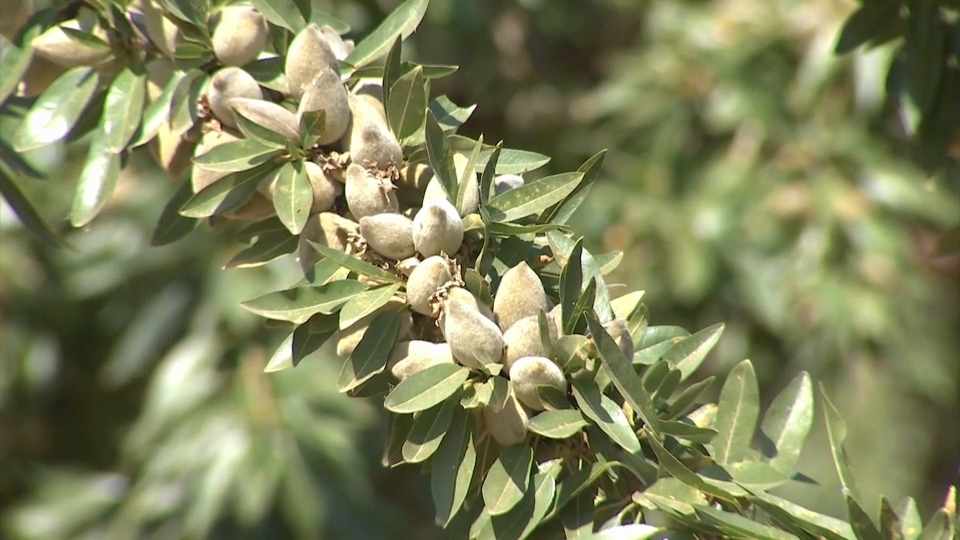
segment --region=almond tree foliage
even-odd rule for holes
[[[349,434],[367,419],[363,402],[317,392],[323,381],[335,380],[339,393],[382,405],[391,415],[383,466],[418,469],[428,475],[436,523],[455,538],[954,538],[957,526],[956,489],[949,490],[941,509],[923,521],[912,499],[873,506],[859,496],[843,444],[848,430],[825,392],[803,372],[762,411],[754,364],[745,359],[725,378],[716,404],[703,397],[714,378],[696,375],[726,328],[720,322],[695,331],[650,324],[642,290],[616,295],[609,278],[624,258],[621,252],[593,253],[568,223],[596,183],[605,155],[600,151],[571,173],[537,174],[550,157],[456,134],[474,110],[430,93],[432,82],[457,71],[453,66],[418,64],[403,57],[403,44],[427,11],[426,0],[407,0],[357,43],[342,40],[349,26],[296,0],[252,2],[252,7],[173,1],[75,4],[28,13],[4,46],[0,84],[3,118],[0,188],[22,223],[50,243],[74,249],[123,250],[124,243],[94,235],[72,246],[40,217],[18,184],[45,179],[27,153],[66,140],[88,145],[69,212],[72,225],[85,228],[122,192],[123,175],[149,149],[179,185],[153,229],[154,260],[131,260],[124,272],[103,277],[95,266],[73,269],[72,286],[79,300],[186,260],[172,245],[211,249],[194,231],[204,225],[245,246],[223,265],[255,273],[243,308],[267,321],[236,315],[236,304],[199,312],[153,374],[137,426],[123,437],[120,474],[49,479],[39,496],[67,517],[50,518],[43,503],[18,509],[4,521],[11,537],[205,536],[261,527],[268,519],[305,538],[327,529],[367,537],[352,524],[366,521],[371,535],[391,519],[358,509],[364,488]],[[812,482],[796,465],[814,421],[816,402],[822,413],[848,513],[846,521],[816,513],[770,493],[789,482]],[[119,387],[142,370],[141,340],[165,341],[150,332],[157,317],[176,319],[195,296],[232,297],[221,291],[173,288],[136,317],[141,333],[115,351],[100,377]],[[244,343],[246,333],[265,334],[268,326],[286,336],[268,355]],[[41,342],[23,346],[26,373],[50,355]],[[334,367],[318,354],[329,341],[342,361]],[[284,265],[298,254],[302,274],[291,281]],[[344,494],[311,479],[333,476],[335,486],[357,486]]]

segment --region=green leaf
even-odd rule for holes
[[[519,444],[506,447],[502,449],[499,456],[490,469],[482,486],[482,495],[486,508],[486,512],[492,516],[503,514],[512,509],[523,497],[530,485],[531,470],[533,462],[532,448],[524,444]]]
[[[0,87],[0,106],[14,92],[30,64],[33,55],[32,48],[27,45],[21,48],[10,42],[6,42],[0,51]],[[28,44],[33,40],[31,36],[27,35],[21,41]],[[36,35],[36,30],[27,30],[32,34]]]
[[[366,289],[365,285],[357,281],[351,280],[340,280],[318,286],[300,287],[268,293],[254,299],[241,303],[244,308],[256,314],[269,319],[289,321],[298,324],[305,322],[312,316],[317,313],[331,314],[350,299]]]
[[[583,414],[592,421],[617,444],[629,452],[640,452],[640,444],[634,431],[622,409],[608,397],[602,394],[593,382],[574,380],[572,385],[574,398]]]
[[[716,377],[711,376],[693,384],[680,393],[670,404],[667,409],[666,414],[662,417],[665,419],[672,419],[686,413],[688,409],[707,388],[712,385]]]
[[[858,540],[884,540],[880,532],[871,520],[869,516],[848,492],[845,496],[845,501],[847,506],[848,516],[852,528]]]
[[[458,185],[457,194],[453,205],[457,208],[463,208],[468,190],[472,183],[468,181],[471,177],[475,178],[476,173],[477,161],[480,150],[483,144],[483,137],[482,133],[475,147],[470,154],[467,163],[464,168],[462,175],[457,180]]]
[[[786,500],[767,493],[759,489],[745,486],[749,494],[749,500],[760,508],[778,522],[795,525],[817,537],[821,537],[827,540],[854,540],[855,536],[850,525],[840,520],[814,512]]]
[[[709,506],[698,506],[693,509],[699,518],[706,523],[715,526],[727,534],[759,540],[796,540],[793,535],[756,522],[740,515],[722,511]]]
[[[342,308],[339,313],[339,328],[342,330],[348,328],[365,317],[375,312],[387,304],[399,290],[402,284],[393,284],[367,290],[351,298]]]
[[[903,525],[901,529],[903,536],[903,540],[917,540],[921,534],[923,526],[915,500],[911,497],[907,497],[901,501],[897,508],[897,514],[902,521]]]
[[[382,466],[387,467],[394,467],[403,463],[403,459],[401,453],[402,446],[414,422],[414,416],[410,414],[402,415],[388,415],[390,423],[389,433],[385,447],[382,455],[381,462]]]
[[[873,2],[866,2],[856,11],[848,17],[839,35],[834,54],[844,54],[868,42],[881,33],[884,28],[898,20],[900,16],[900,2],[889,0],[882,0]]]
[[[595,504],[597,489],[586,490],[574,497],[571,504],[565,506],[559,513],[559,517],[564,530],[564,536],[566,540],[571,540],[575,539],[586,540],[593,536]]]
[[[239,171],[223,177],[190,198],[180,210],[180,214],[186,217],[202,218],[232,210],[247,202],[256,190],[259,182],[271,175],[275,175],[279,164],[268,162],[248,170]]]
[[[553,176],[549,176],[508,191],[490,199],[487,205],[492,217],[496,221],[506,222],[515,221],[531,215],[537,214],[552,205],[560,201],[575,189],[583,178],[583,173],[564,173]],[[501,164],[505,155],[500,155]]]
[[[749,360],[744,360],[731,371],[721,391],[715,423],[718,436],[714,439],[712,455],[718,463],[725,464],[739,462],[747,457],[759,415],[759,392],[754,368]]]
[[[418,67],[399,78],[390,90],[385,109],[388,125],[399,140],[403,141],[418,131],[424,123],[427,102],[422,69]]]
[[[79,178],[70,213],[70,222],[75,228],[84,226],[94,219],[104,207],[115,190],[120,171],[120,155],[107,151],[103,133],[99,132],[94,137],[89,147],[88,154]]]
[[[272,24],[288,29],[295,34],[300,32],[307,24],[303,15],[292,0],[251,0],[252,5]]]
[[[663,434],[672,436],[681,439],[703,444],[710,443],[717,434],[717,430],[697,426],[691,423],[679,421],[660,421],[660,428]]]
[[[612,381],[625,400],[641,418],[644,423],[644,430],[655,437],[659,437],[658,418],[649,397],[643,388],[640,378],[633,369],[631,362],[625,356],[614,340],[603,328],[598,321],[592,314],[588,314],[586,318],[603,363]]]
[[[273,202],[278,217],[291,233],[297,235],[302,231],[310,214],[313,201],[313,191],[302,162],[286,162],[277,173]]]
[[[521,225],[510,223],[504,223],[492,222],[486,224],[485,230],[487,234],[494,236],[507,237],[512,237],[530,234],[538,234],[552,231],[571,232],[571,228],[549,224],[535,224]]]
[[[238,141],[231,141],[218,146],[203,154],[194,158],[193,162],[202,169],[214,172],[236,172],[245,171],[266,163],[280,154],[280,150],[267,146],[255,139],[243,139]]]
[[[293,332],[292,351],[292,366],[297,366],[303,359],[319,350],[334,334],[336,330],[336,316],[325,314],[316,314],[305,323],[297,327]]]
[[[88,67],[76,67],[61,75],[37,100],[26,115],[15,133],[13,141],[14,148],[20,153],[45,146],[61,140],[68,135],[95,94],[99,78],[97,72]]]
[[[390,103],[390,97],[393,87],[404,73],[401,66],[402,46],[402,38],[397,36],[380,71],[381,78],[382,96],[381,102],[386,104]]]
[[[704,506],[708,503],[706,497],[699,491],[675,478],[665,477],[659,479],[651,486],[642,492],[633,494],[633,500],[642,505],[647,507],[651,505],[669,514],[676,516],[685,516],[694,514],[694,506]]]
[[[429,103],[428,107],[435,117],[441,129],[445,132],[453,132],[468,120],[477,106],[460,107],[453,103],[446,95],[442,95],[435,98]]]
[[[364,66],[379,58],[389,50],[398,36],[405,39],[414,32],[422,19],[428,6],[428,0],[407,0],[393,11],[380,25],[357,44],[355,48],[344,61],[356,69]]]
[[[293,358],[293,352],[292,348],[294,333],[291,333],[279,346],[270,359],[264,369],[264,372],[269,373],[280,371],[294,367]]]
[[[583,285],[582,253],[583,247],[583,238],[579,238],[575,244],[560,273],[560,284],[561,324],[564,335],[571,335],[575,332],[580,314],[575,312],[574,308],[582,297]]]
[[[635,291],[611,300],[611,308],[613,309],[615,317],[628,320],[639,311],[642,305],[642,301],[645,291]]]
[[[431,470],[431,488],[436,514],[436,524],[445,528],[463,505],[468,493],[477,459],[476,449],[473,440],[473,417],[469,411],[455,407],[448,430],[435,454]]]
[[[185,217],[180,214],[180,209],[193,195],[192,187],[190,182],[183,182],[162,210],[151,239],[151,245],[160,246],[172,243],[184,237],[197,228],[200,223],[199,219]]]
[[[544,223],[563,224],[567,223],[574,213],[585,201],[590,189],[599,176],[599,173],[605,158],[606,150],[602,150],[583,163],[577,172],[583,173],[583,178],[573,191],[553,207],[542,213],[538,219],[538,223]]]
[[[402,447],[402,454],[406,463],[419,463],[428,459],[436,452],[449,428],[451,423],[454,410],[459,409],[460,392],[458,391],[440,404],[421,412],[416,418],[409,434]]]
[[[0,167],[0,193],[25,227],[42,240],[52,245],[60,247],[69,247],[62,236],[49,225],[21,191],[12,178],[7,172],[5,167]]]
[[[298,238],[290,234],[285,227],[278,231],[265,232],[259,235],[254,244],[237,254],[224,265],[224,269],[235,268],[251,268],[261,266],[293,252],[297,250],[298,244]]]
[[[377,267],[363,261],[353,256],[337,250],[312,242],[309,243],[324,257],[335,262],[341,266],[359,274],[389,283],[399,283],[402,281],[398,277]]]
[[[674,369],[681,370],[681,380],[686,380],[703,362],[708,354],[719,340],[725,328],[722,322],[703,329],[677,343],[668,348],[662,355],[662,359],[668,361]]]
[[[591,279],[596,280],[596,294],[594,300],[588,303],[583,300],[578,300],[578,302],[592,307],[603,324],[613,319],[613,311],[610,305],[609,292],[599,266],[590,252],[584,248],[582,252],[581,261],[584,283],[590,284]],[[562,266],[567,264],[571,256],[575,243],[572,239],[558,232],[552,231],[546,234],[548,242],[556,260]],[[583,291],[586,293],[586,286]],[[517,190],[511,190],[509,193]]]
[[[283,93],[288,92],[288,84],[284,72],[284,58],[277,56],[266,58],[261,58],[244,66],[243,69],[247,72],[262,86],[269,89]]]
[[[396,413],[410,413],[425,410],[443,401],[456,392],[468,378],[470,370],[454,364],[439,364],[430,367],[403,380],[388,394],[384,402],[384,408]]]
[[[741,486],[753,486],[768,490],[782,485],[788,482],[791,478],[791,474],[782,472],[778,470],[768,463],[759,461],[742,461],[742,462],[731,464],[724,466],[724,470],[728,472],[735,482]]]
[[[572,373],[585,367],[591,348],[591,343],[585,336],[579,335],[561,335],[553,345],[553,353],[558,365],[563,369],[565,373]]]
[[[829,441],[834,462],[842,486],[845,491],[855,497],[857,492],[852,473],[848,464],[843,444],[847,434],[847,429],[845,423],[827,395],[822,383],[820,383],[820,392],[824,402],[824,413]]]
[[[187,77],[186,73],[178,70],[174,72],[158,98],[147,106],[143,114],[143,118],[131,143],[130,147],[137,147],[147,143],[155,137],[163,123],[167,121],[170,116],[173,97],[178,87]]]
[[[125,68],[113,81],[106,95],[102,120],[102,127],[105,139],[106,151],[114,153],[119,153],[125,149],[140,126],[146,94],[146,75],[142,73],[136,73],[129,68]]]
[[[453,162],[452,156],[445,137],[432,113],[428,111],[425,122],[426,150],[430,166],[449,200],[454,205],[456,200],[458,191],[457,177]]]
[[[236,118],[237,126],[243,134],[247,135],[248,140],[255,141],[265,147],[275,149],[286,149],[290,141],[287,136],[277,133],[261,125],[240,113],[239,111],[235,111],[234,117]],[[304,113],[306,115],[315,113]],[[303,123],[303,119],[301,119],[301,124]]]
[[[544,520],[544,518],[553,504],[557,490],[556,479],[562,471],[562,465],[560,461],[556,461],[534,475],[533,482],[533,506],[532,513],[521,533],[519,538],[528,538]],[[495,531],[497,528],[496,518],[493,523]]]
[[[343,365],[338,380],[338,390],[343,393],[353,390],[380,373],[384,370],[393,347],[397,340],[400,326],[400,314],[396,311],[389,311],[375,316],[368,327],[356,348]]]
[[[492,153],[483,170],[479,181],[481,216],[484,217],[484,223],[488,226],[493,222],[487,218],[488,214],[485,209],[490,197],[494,195],[493,182],[496,175],[495,170],[503,144],[502,141],[497,144]],[[487,235],[484,235],[485,247],[488,240]]]
[[[791,473],[797,463],[804,443],[812,427],[814,411],[813,392],[809,374],[802,372],[775,399],[765,414],[761,426],[762,433],[766,436],[768,443],[773,443],[773,452],[768,454],[772,466],[785,473]]]
[[[581,431],[587,424],[579,410],[567,409],[565,410],[545,411],[538,414],[530,419],[527,426],[529,431],[548,438],[555,439],[565,439]]]
[[[326,128],[325,123],[326,110],[322,109],[315,111],[307,111],[302,113],[299,120],[299,132],[301,136],[301,144],[303,148],[309,149],[316,145]]]
[[[181,135],[197,123],[199,115],[199,99],[205,88],[209,79],[209,75],[202,71],[195,69],[188,73],[175,90],[171,102],[171,106],[169,115],[171,131],[174,135]]]

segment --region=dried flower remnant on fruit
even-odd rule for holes
[[[351,213],[358,219],[365,217],[386,213],[399,213],[399,205],[396,195],[382,179],[371,174],[363,167],[355,163],[349,166],[346,171],[345,194],[347,205]]]
[[[385,213],[372,216],[367,216],[360,218],[360,228],[361,234],[371,248],[382,257],[392,260],[400,260],[412,256],[415,252],[412,235],[413,222],[408,218],[399,214]]]
[[[213,113],[222,124],[231,128],[237,128],[236,113],[230,105],[230,101],[235,98],[244,98],[256,100],[263,100],[262,90],[257,82],[249,73],[238,67],[226,67],[217,71],[211,78],[208,94],[208,102]]]
[[[535,316],[540,310],[549,311],[545,290],[539,277],[524,261],[507,271],[502,278],[494,298],[493,311],[501,328],[508,328],[524,317]]]
[[[215,55],[223,66],[242,66],[250,63],[257,59],[266,45],[269,32],[267,22],[263,15],[250,6],[227,6],[214,16],[214,28],[211,38]]]
[[[456,298],[447,298],[443,303],[443,324],[444,334],[453,351],[454,357],[460,364],[473,369],[485,369],[486,364],[501,363],[504,349],[502,333],[496,325],[467,302]]]
[[[426,203],[417,213],[413,222],[413,239],[417,250],[421,255],[428,257],[441,254],[454,255],[459,249],[462,243],[464,235],[464,229],[462,221],[456,209],[447,200],[434,200]]]
[[[567,389],[567,382],[562,370],[550,359],[538,356],[530,356],[517,359],[509,370],[510,379],[518,399],[529,408],[539,411],[546,409],[539,396],[538,386],[550,386],[565,393]]]
[[[288,85],[289,95],[296,100],[300,100],[307,88],[325,68],[339,74],[339,63],[337,58],[317,24],[310,24],[297,34],[289,46],[285,62],[285,74]]]

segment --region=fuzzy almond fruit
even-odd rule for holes
[[[260,99],[234,98],[228,102],[236,113],[273,132],[282,135],[297,144],[300,140],[298,119],[295,114],[278,104]]]
[[[523,405],[537,411],[543,411],[545,407],[540,398],[537,386],[551,386],[565,393],[567,389],[567,382],[561,369],[550,359],[540,356],[529,356],[517,359],[510,368],[509,375],[517,397]]]
[[[106,33],[102,28],[97,25],[94,18],[83,17],[83,20],[77,19],[72,19],[50,28],[32,40],[33,51],[39,56],[63,67],[71,68],[83,65],[91,66],[101,63],[113,54],[109,48],[91,46],[73,39],[65,32],[64,28],[90,34],[104,41],[108,40]]]
[[[235,98],[244,98],[256,100],[262,100],[263,96],[262,89],[252,75],[238,67],[226,67],[215,72],[211,79],[207,94],[212,112],[222,124],[232,128],[237,128],[236,113],[230,105],[231,100]]]
[[[416,251],[414,247],[412,233],[413,222],[408,218],[399,214],[387,213],[360,218],[360,232],[371,248],[378,254],[388,259],[401,260],[413,256]]]
[[[319,28],[321,34],[333,53],[337,60],[343,60],[353,51],[352,42],[349,45],[330,25],[322,25]]]
[[[447,298],[443,303],[443,309],[444,319],[443,324],[444,334],[453,352],[454,357],[460,364],[472,369],[483,369],[485,365],[502,362],[504,346],[502,333],[496,324],[482,314],[467,302],[456,298]]]
[[[494,178],[493,183],[495,194],[498,195],[519,187],[524,186],[524,180],[521,176],[513,174],[509,174],[507,175],[501,175]]]
[[[390,130],[384,118],[375,105],[360,97],[350,94],[349,99],[349,105],[351,113],[350,125],[342,141],[345,149],[350,152],[352,163],[368,166],[375,166],[383,171],[392,165],[401,166],[403,159],[403,154],[399,142]]]
[[[407,342],[400,342],[394,348],[387,366],[393,376],[402,381],[408,377],[435,365],[446,363],[454,363],[452,353],[448,344],[444,343],[434,343],[418,340],[412,340]]]
[[[214,53],[223,66],[243,66],[256,60],[266,45],[269,34],[269,29],[265,17],[252,7],[248,6],[226,6],[215,16],[213,25],[214,29],[211,37]]]
[[[383,306],[369,315],[358,321],[348,328],[338,331],[334,336],[337,341],[336,351],[339,356],[344,357],[348,356],[353,353],[371,323],[376,316],[389,310],[395,310],[404,305],[400,300],[392,299]],[[398,336],[398,341],[404,336],[408,335],[412,327],[412,318],[409,310],[404,310],[401,314],[400,325]]]
[[[203,134],[199,145],[196,146],[195,157],[201,156],[215,148],[226,143],[241,140],[236,137],[224,131],[210,131]],[[192,182],[194,193],[198,193],[218,180],[230,174],[231,172],[209,171],[194,164],[192,171]]]
[[[433,200],[425,203],[423,207],[418,211],[413,221],[413,238],[416,249],[421,255],[427,257],[443,253],[452,256],[460,249],[464,235],[464,229],[462,221],[456,209],[452,204],[445,200]]]
[[[483,407],[483,413],[484,424],[488,433],[503,446],[508,446],[523,443],[526,438],[529,415],[517,398],[511,384],[508,388],[508,394],[502,407],[498,412],[488,406]]]
[[[345,185],[344,189],[347,205],[351,213],[358,219],[365,217],[386,213],[398,213],[399,205],[395,192],[380,179],[372,175],[363,167],[354,163],[347,167]]]
[[[346,250],[351,238],[359,235],[359,224],[332,212],[323,212],[309,217],[305,226],[299,237],[298,244],[298,250],[301,267],[306,275],[322,258],[317,251],[310,243],[311,242],[342,252]]]
[[[506,272],[503,276],[494,298],[493,311],[501,328],[509,328],[517,321],[523,318],[536,315],[540,310],[549,311],[547,296],[542,283],[539,277],[524,261]]]
[[[624,319],[618,318],[607,323],[604,327],[607,333],[612,337],[627,359],[632,361],[634,354],[634,342],[627,323]]]
[[[316,142],[321,145],[330,145],[341,139],[347,131],[351,116],[348,100],[348,93],[342,82],[338,73],[326,66],[311,83],[307,85],[299,105],[297,114],[298,120],[305,112],[324,110],[324,131]]]
[[[441,286],[449,282],[452,278],[449,261],[440,256],[432,256],[425,259],[416,266],[411,273],[406,285],[406,293],[407,301],[413,310],[419,313],[433,317],[439,315],[435,305],[431,302],[431,298]]]
[[[506,350],[504,362],[505,369],[509,370],[518,358],[529,356],[546,356],[546,351],[541,340],[538,316],[530,316],[517,321],[504,332],[504,339]],[[551,342],[555,342],[558,336],[556,327],[548,319],[548,331]]]
[[[285,75],[287,80],[289,95],[296,100],[300,100],[307,88],[325,68],[339,74],[339,62],[319,26],[315,24],[310,24],[298,33],[289,46],[285,62]]]
[[[496,320],[492,311],[487,305],[480,301],[469,291],[462,287],[450,287],[444,294],[440,302],[441,305],[447,301],[456,299],[465,303],[474,309],[480,312],[484,317],[493,322]],[[444,310],[441,310],[438,319],[438,324],[442,332],[444,332],[445,324]]]
[[[313,192],[313,203],[311,209],[311,214],[316,214],[321,212],[325,212],[333,207],[336,199],[342,194],[343,188],[342,184],[328,177],[324,172],[321,166],[311,161],[305,161],[305,167],[306,173]]]

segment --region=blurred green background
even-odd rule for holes
[[[940,255],[936,244],[960,223],[960,194],[938,190],[923,171],[911,164],[884,81],[894,52],[890,45],[837,57],[832,53],[841,25],[857,4],[830,0],[491,1],[435,0],[406,51],[423,63],[458,63],[460,72],[432,87],[460,104],[480,104],[462,133],[554,156],[547,172],[571,170],[599,149],[610,149],[601,176],[574,225],[594,251],[624,250],[625,259],[612,280],[645,290],[653,324],[676,324],[694,330],[722,320],[728,329],[701,374],[724,373],[743,357],[754,360],[766,404],[802,369],[824,383],[850,426],[847,447],[865,501],[916,495],[925,519],[942,501],[947,486],[960,480],[960,258]],[[170,247],[150,247],[151,230],[175,187],[145,152],[132,158],[109,209],[89,227],[66,235],[74,251],[53,249],[29,236],[5,206],[0,214],[0,534],[13,538],[178,538],[182,537],[437,538],[427,478],[414,467],[386,470],[379,465],[387,421],[375,402],[339,396],[334,386],[340,363],[326,350],[293,370],[267,376],[261,370],[285,334],[238,307],[239,302],[297,281],[298,265],[286,259],[258,269],[220,269],[242,246],[204,228]],[[51,176],[23,187],[48,219],[63,226],[84,149],[50,147],[29,156]],[[805,450],[800,467],[821,485],[792,485],[782,490],[800,504],[836,516],[845,515],[821,420]],[[351,24],[361,36],[397,4],[393,1],[314,2]]]

